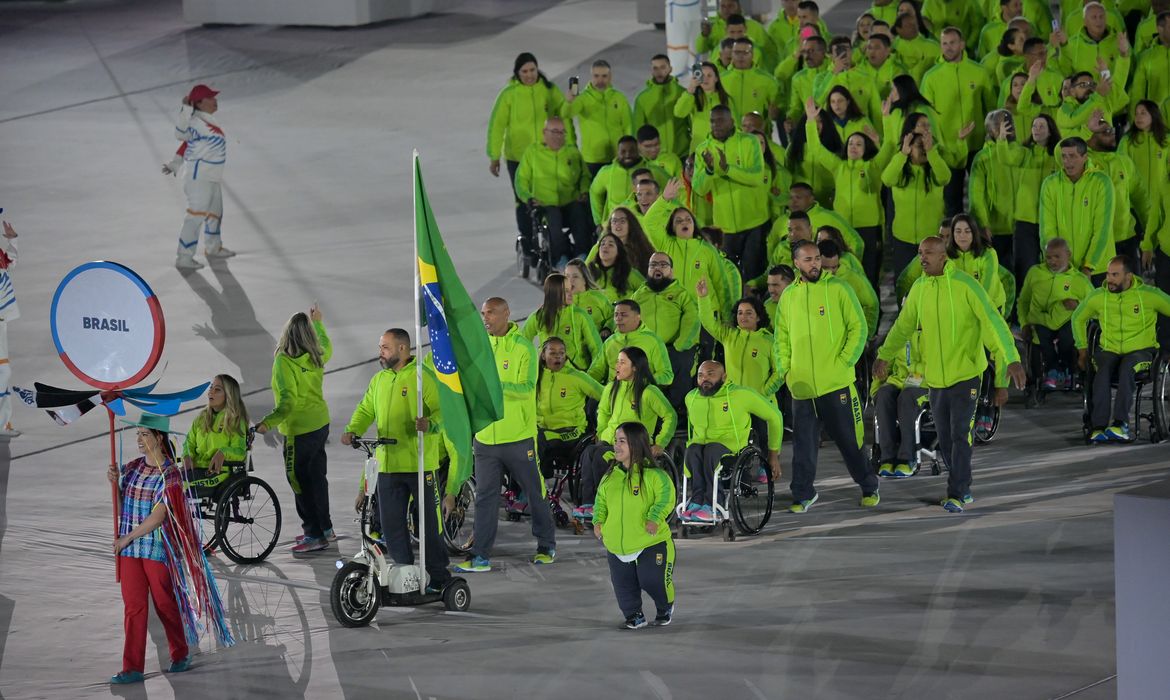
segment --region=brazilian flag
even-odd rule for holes
[[[418,156],[414,160],[417,265],[419,273],[420,291],[438,386],[443,431],[457,454],[452,456],[453,473],[449,475],[457,484],[465,481],[470,474],[472,462],[472,435],[503,417],[503,394],[489,340],[478,309],[460,281],[437,226],[424,186]]]

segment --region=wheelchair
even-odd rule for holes
[[[680,537],[689,538],[689,528],[720,528],[724,541],[735,541],[737,534],[754,535],[762,531],[772,515],[775,487],[770,466],[763,450],[750,443],[736,454],[723,456],[715,468],[712,487],[712,507],[714,518],[713,522],[683,521],[681,515],[689,503],[688,495],[689,469],[683,468],[679,502],[672,515],[678,521]],[[762,473],[765,481],[759,481]]]
[[[542,286],[544,280],[554,269],[551,259],[550,232],[547,220],[540,207],[527,206],[531,223],[531,240],[525,240],[524,234],[518,234],[515,243],[517,273],[519,277],[527,279],[531,271],[536,271],[531,281]]]
[[[581,461],[586,448],[593,444],[595,437],[594,432],[585,432],[579,436],[567,454],[555,449],[539,454],[542,478],[554,480],[552,485],[547,488],[546,499],[548,506],[552,512],[555,526],[561,528],[573,528],[576,534],[584,533],[584,525],[573,519],[569,511],[565,509],[565,503],[579,504],[581,497]],[[507,520],[515,522],[529,514],[526,508],[520,508],[519,491],[506,480],[502,490],[502,501]],[[544,477],[544,459],[551,462],[551,477]]]
[[[1043,361],[1043,354],[1040,350],[1039,343],[1030,338],[1022,338],[1016,343],[1022,362],[1027,369],[1028,375],[1025,404],[1026,408],[1036,408],[1045,403],[1049,394],[1059,392],[1082,392],[1081,377],[1075,366],[1067,368],[1071,380],[1067,386],[1059,387],[1055,390],[1045,389],[1043,383],[1049,369]]]
[[[680,486],[680,470],[678,465],[682,464],[682,458],[678,446],[678,431],[674,436],[663,454],[656,458],[657,465],[667,473],[677,493]],[[579,443],[574,453],[574,464],[571,479],[567,482],[573,502],[579,504],[582,499],[581,492],[581,477],[583,470],[582,460],[586,449],[595,443],[595,436],[591,433]],[[578,535],[585,531],[587,522],[591,521],[570,518],[574,520],[573,526]],[[676,519],[675,510],[672,509],[667,518],[668,525],[673,526]],[[561,524],[555,508],[554,517],[558,518],[557,525]]]
[[[1130,443],[1137,442],[1141,437],[1143,420],[1146,425],[1146,436],[1151,443],[1158,443],[1170,439],[1170,356],[1164,351],[1157,351],[1152,361],[1148,363],[1139,363],[1135,368],[1135,382],[1133,414],[1130,424],[1132,430]],[[1095,355],[1100,343],[1100,326],[1094,321],[1089,324],[1087,331],[1087,346],[1089,350],[1089,361],[1081,379],[1082,399],[1082,433],[1085,443],[1089,444],[1093,427],[1091,422],[1093,383],[1096,372]],[[1110,385],[1116,389],[1115,379]]]
[[[988,364],[981,379],[979,392],[976,404],[975,417],[975,424],[972,429],[972,435],[975,444],[988,444],[994,439],[1000,425],[1002,410],[995,402],[995,369],[989,358]]]
[[[442,533],[446,547],[449,553],[456,556],[465,555],[470,552],[473,542],[475,511],[475,477],[471,474],[455,496],[455,507],[444,515]],[[417,510],[411,497],[407,511],[407,525],[412,542],[417,543]],[[445,459],[440,462],[437,487],[440,495],[445,495],[448,478],[449,460]],[[377,497],[376,492],[371,498],[375,521],[377,511]],[[354,449],[362,449],[360,445]]]
[[[924,398],[914,419],[915,444],[911,458],[911,465],[916,476],[923,466],[929,464],[932,475],[939,475],[945,467],[928,398]],[[886,461],[880,453],[879,442],[880,427],[875,409],[872,419],[873,439],[870,452],[871,468],[876,474],[882,461]]]
[[[205,469],[194,469],[187,476],[184,486],[192,511],[199,519],[203,538],[203,551],[210,554],[219,547],[229,559],[238,564],[254,564],[264,560],[273,550],[279,538],[282,521],[280,503],[274,491],[264,480],[250,474],[254,469],[252,458],[253,430],[249,429],[247,435],[247,456],[243,462],[224,462],[223,469],[216,475]]]

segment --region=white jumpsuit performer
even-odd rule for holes
[[[12,414],[11,389],[10,385],[11,367],[9,361],[7,327],[8,322],[19,318],[19,312],[12,280],[9,274],[9,269],[16,262],[17,254],[15,240],[16,234],[9,222],[3,222],[3,236],[7,241],[6,250],[0,250],[0,437],[18,437],[21,432],[13,429],[10,422]]]
[[[180,233],[176,264],[179,269],[198,269],[203,266],[194,259],[201,225],[204,233],[204,252],[207,258],[227,258],[236,254],[222,245],[221,231],[222,207],[221,179],[226,158],[226,139],[223,131],[215,121],[213,115],[218,107],[215,97],[218,93],[205,85],[197,85],[191,91],[180,109],[175,126],[175,138],[184,142],[171,162],[163,167],[163,172],[169,174],[177,173],[181,165],[185,165],[184,176],[184,191],[187,197],[186,216]]]

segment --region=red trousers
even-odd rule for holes
[[[148,619],[148,597],[153,599],[155,611],[163,624],[169,645],[171,661],[179,661],[186,658],[189,652],[183,626],[168,570],[164,564],[153,560],[134,557],[120,557],[122,595],[124,603],[124,619],[125,639],[122,670],[144,672]]]

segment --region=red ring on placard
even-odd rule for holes
[[[144,379],[153,371],[162,355],[165,342],[165,321],[158,297],[144,280],[131,269],[121,264],[107,261],[95,261],[80,265],[68,273],[62,280],[54,294],[50,312],[50,322],[53,340],[60,359],[77,378],[89,385],[102,390],[113,390],[130,388]],[[129,378],[120,382],[106,382],[91,377],[75,365],[63,348],[56,327],[56,315],[59,299],[71,280],[90,269],[107,269],[112,270],[130,279],[143,293],[153,321],[153,341],[152,348],[142,368]]]

